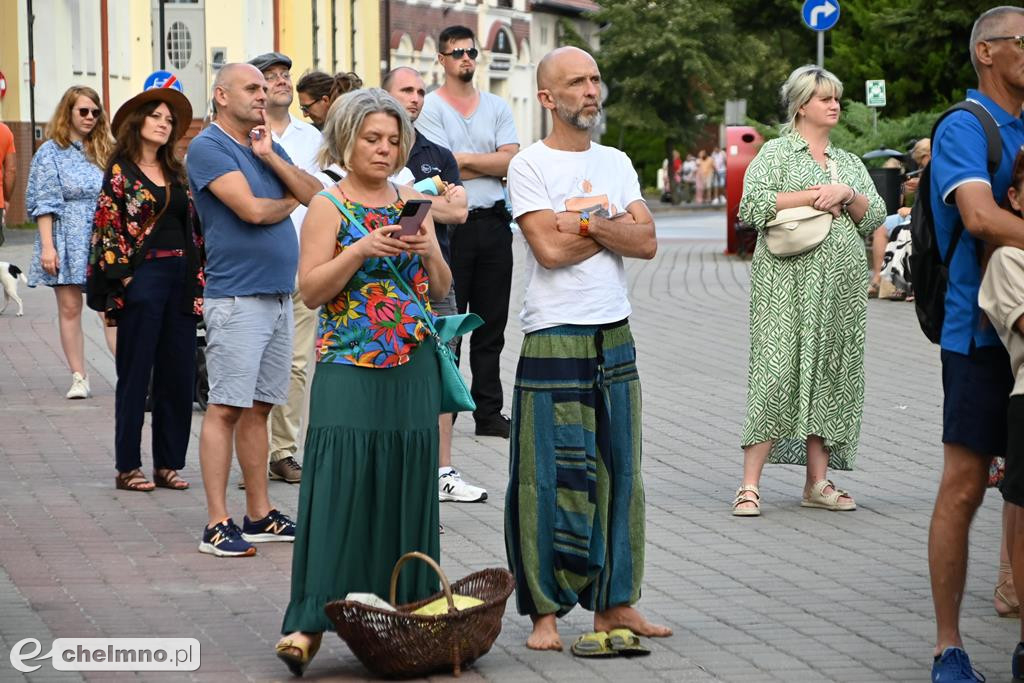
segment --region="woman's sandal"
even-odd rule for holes
[[[128,472],[118,472],[115,481],[116,490],[123,490],[145,492],[149,492],[153,491],[155,487],[152,482],[147,481],[140,467]]]
[[[571,651],[574,656],[586,658],[595,658],[614,657],[619,654],[613,650],[609,637],[609,634],[603,631],[586,633],[580,636],[571,647]]]
[[[848,492],[838,489],[831,480],[826,479],[815,483],[811,488],[810,493],[805,494],[801,503],[801,507],[824,509],[832,511],[852,511],[856,509],[856,504]],[[830,487],[833,489],[831,493],[825,494],[824,490]],[[848,502],[841,502],[844,497],[848,498]]]
[[[307,643],[293,640],[291,636],[286,636],[279,640],[275,647],[276,654],[287,666],[293,676],[301,677],[321,646],[323,633],[312,635]],[[293,651],[298,651],[298,655]]]
[[[760,498],[758,486],[744,485],[737,490],[736,496],[732,503],[732,514],[735,516],[760,516],[761,512],[760,507]],[[738,507],[744,503],[752,503],[754,507]],[[753,493],[753,498],[746,495],[747,493]]]
[[[998,616],[1002,618],[1020,618],[1020,609],[1019,600],[1015,599],[1010,599],[1003,590],[1012,586],[1011,564],[1000,562],[998,579],[994,591],[994,607]]]
[[[153,481],[156,487],[165,488],[175,490],[185,490],[189,488],[190,484],[181,478],[176,470],[169,469],[155,469],[153,472]]]
[[[617,628],[608,632],[608,640],[611,648],[615,653],[625,657],[644,656],[651,654],[651,650],[642,644],[638,636],[627,628]]]

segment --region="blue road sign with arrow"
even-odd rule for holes
[[[840,12],[839,0],[805,0],[802,10],[802,19],[808,27],[816,31],[827,31],[834,27],[839,18]]]

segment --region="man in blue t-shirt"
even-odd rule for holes
[[[315,178],[294,166],[285,151],[273,141],[265,123],[268,84],[259,69],[249,64],[228,64],[221,69],[213,87],[218,119],[195,138],[188,149],[187,164],[190,183],[204,230],[207,257],[204,314],[207,341],[206,360],[210,386],[209,401],[200,436],[200,459],[210,519],[198,550],[221,557],[254,555],[253,542],[294,541],[294,522],[271,506],[267,495],[267,417],[273,405],[287,402],[292,348],[293,321],[291,295],[297,269],[298,245],[290,215],[299,203],[306,204],[322,186]],[[226,512],[226,488],[234,442],[245,480],[247,513],[241,530]]]
[[[981,121],[968,111],[954,112],[941,123],[932,142],[931,181],[933,214],[939,246],[946,251],[959,221],[964,226],[951,260],[941,343],[942,375],[944,396],[943,419],[944,467],[929,532],[929,563],[937,626],[937,638],[932,676],[934,681],[976,681],[959,632],[959,609],[965,586],[969,526],[985,492],[991,458],[1006,453],[1008,396],[1013,384],[1007,352],[978,306],[982,254],[987,245],[1024,247],[1024,221],[999,207],[1007,193],[1013,161],[1024,140],[1024,121],[1021,117],[1024,90],[1024,8],[997,7],[980,15],[971,33],[971,59],[979,78],[978,90],[969,90],[966,97],[981,104],[999,127],[1003,150],[1002,162],[993,177],[987,167],[987,140]],[[1014,505],[1022,540],[1016,548],[1024,552],[1024,514]],[[1014,562],[1014,573],[1024,587],[1024,562]],[[1007,469],[1024,466],[1008,458]]]

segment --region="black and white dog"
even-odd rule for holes
[[[23,316],[23,304],[22,299],[18,296],[17,289],[19,279],[27,283],[27,279],[18,266],[7,262],[0,261],[0,284],[2,284],[4,298],[2,306],[0,306],[0,313],[3,313],[7,308],[9,301],[13,300],[18,306],[17,316]]]

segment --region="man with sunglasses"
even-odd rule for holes
[[[298,440],[305,406],[309,361],[313,350],[316,324],[316,312],[306,307],[302,300],[296,280],[292,298],[294,325],[291,368],[287,404],[275,405],[270,414],[269,479],[296,483],[301,481],[301,466],[294,457],[298,451]],[[268,87],[265,113],[266,123],[274,141],[282,146],[296,166],[313,175],[320,171],[316,158],[322,139],[320,131],[312,125],[298,119],[288,111],[295,96],[290,71],[293,61],[287,56],[276,51],[257,56],[248,62],[263,72]],[[307,209],[303,204],[299,204],[290,215],[298,238]],[[244,488],[245,483],[243,479],[239,481],[239,488]]]
[[[407,163],[417,182],[433,177],[440,178],[443,184],[436,195],[428,197],[432,202],[432,216],[438,241],[445,260],[451,264],[449,229],[465,222],[468,216],[467,197],[460,177],[458,165],[451,151],[430,141],[419,130],[416,135]],[[441,414],[439,418],[439,501],[444,502],[482,502],[487,500],[487,491],[463,480],[460,472],[451,465],[453,414]],[[383,78],[382,85],[404,108],[414,123],[419,118],[426,94],[424,81],[418,71],[410,67],[404,66],[392,70]],[[431,307],[437,315],[451,315],[457,312],[454,285],[447,295],[439,299],[431,299]]]
[[[519,146],[512,114],[506,102],[493,94],[478,91],[473,84],[478,52],[473,31],[463,26],[451,26],[440,33],[438,59],[445,72],[444,85],[426,96],[416,128],[431,141],[453,152],[468,196],[469,216],[465,223],[456,226],[451,237],[451,263],[459,312],[469,310],[479,315],[485,323],[470,336],[471,392],[477,407],[474,413],[477,435],[509,438],[509,419],[502,414],[503,394],[499,374],[510,295],[512,270],[512,251],[511,216],[505,202],[502,181]]]
[[[1024,247],[1024,221],[998,206],[1006,198],[1014,157],[1024,143],[1024,8],[1005,6],[988,10],[975,21],[970,40],[970,57],[979,78],[979,88],[968,90],[967,98],[981,105],[998,128],[1002,141],[1002,159],[994,174],[989,174],[987,138],[982,120],[969,111],[954,111],[940,123],[932,140],[929,186],[936,239],[943,256],[956,240],[949,268],[943,326],[940,340],[943,389],[943,469],[929,531],[929,565],[937,628],[932,680],[941,683],[985,680],[973,670],[960,634],[959,615],[965,588],[969,526],[984,497],[991,458],[1006,453],[1009,394],[1014,384],[1008,356],[995,329],[979,308],[980,256],[987,245]],[[1008,453],[1003,498],[1014,507],[1007,534],[1016,586],[1024,585],[1024,507],[1024,488],[1018,482],[1024,462]],[[1024,677],[1024,643],[1013,653],[1014,678]]]

